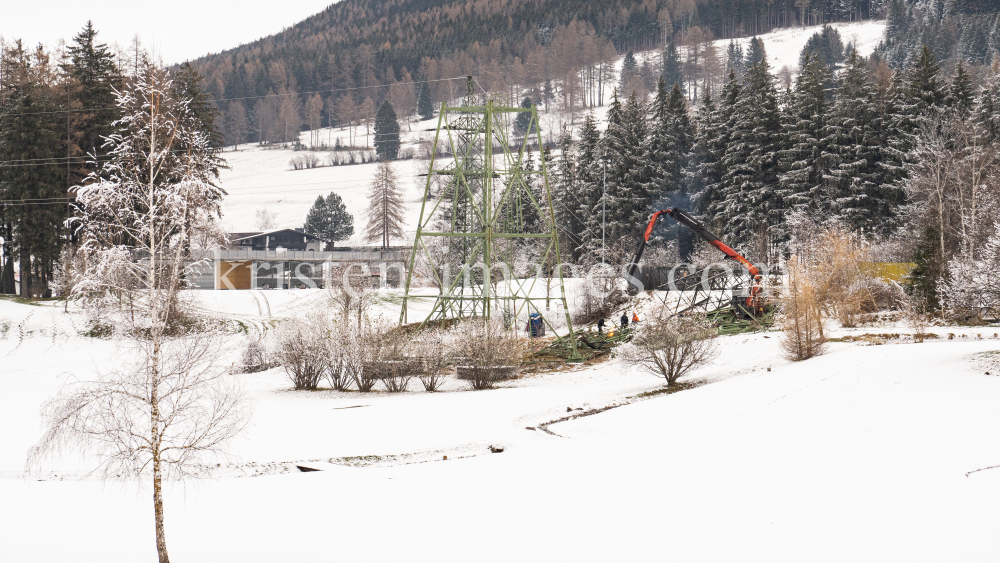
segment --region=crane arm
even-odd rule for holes
[[[657,223],[663,215],[669,215],[704,240],[724,253],[726,257],[739,263],[747,269],[755,281],[760,277],[760,270],[743,256],[721,241],[709,231],[698,221],[679,208],[657,210],[652,216],[639,243],[635,256],[629,266],[627,277],[628,281],[635,287],[638,283],[634,275],[647,243]]]

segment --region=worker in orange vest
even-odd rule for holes
[[[637,313],[634,313],[632,317],[632,323],[635,324],[639,322],[639,317],[638,319]]]

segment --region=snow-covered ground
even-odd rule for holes
[[[941,338],[914,344],[903,327],[832,329],[833,336],[901,332],[902,337],[831,343],[828,354],[794,365],[780,358],[778,333],[722,337],[720,358],[690,378],[707,384],[672,394],[660,394],[597,414],[548,425],[545,433],[539,425],[661,388],[661,382],[611,361],[525,377],[492,391],[471,392],[454,380],[440,393],[425,393],[413,384],[407,393],[293,392],[281,369],[240,377],[254,402],[253,424],[237,447],[238,459],[206,471],[211,477],[167,487],[167,541],[177,561],[665,561],[996,561],[1000,554],[993,531],[1000,525],[1000,469],[975,470],[1000,465],[1000,364],[998,328],[932,328]],[[28,306],[0,299],[0,323],[10,324],[0,343],[0,561],[147,561],[155,558],[149,488],[123,490],[84,475],[85,466],[72,457],[51,462],[41,473],[24,476],[25,452],[40,435],[38,408],[69,376],[86,377],[109,368],[124,352],[112,342],[78,336],[83,318],[56,305]],[[195,297],[204,311],[223,315],[265,316],[248,292],[201,292]],[[321,292],[271,291],[266,302],[276,317],[318,306]],[[301,474],[294,465],[307,464],[323,471]]]
[[[763,40],[769,63],[773,72],[777,72],[784,66],[788,66],[794,74],[798,74],[799,57],[809,38],[821,31],[823,26],[813,26],[802,28],[792,28],[780,29],[758,37]],[[854,45],[860,55],[866,57],[870,55],[878,44],[884,38],[885,20],[871,20],[861,22],[828,24],[840,33],[845,46],[849,43]],[[715,41],[716,50],[724,55],[731,40]],[[742,38],[733,40],[742,46],[745,53],[752,38]]]

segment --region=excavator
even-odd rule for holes
[[[764,305],[761,293],[761,283],[762,277],[759,269],[743,256],[721,241],[699,222],[684,211],[678,208],[657,210],[651,218],[640,241],[634,257],[629,265],[626,279],[629,283],[629,293],[633,295],[639,292],[638,281],[634,276],[641,258],[655,226],[663,215],[668,215],[723,253],[725,257],[738,263],[748,270],[752,281],[749,295],[743,296],[733,296],[733,307],[744,316],[760,317],[764,311]]]

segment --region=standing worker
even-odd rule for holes
[[[629,319],[628,318],[627,313],[623,313],[620,319],[621,325],[621,329],[624,330],[628,328]]]
[[[633,325],[637,324],[639,321],[639,319],[636,312],[635,314],[635,311],[632,317],[632,321]]]
[[[597,324],[599,335],[603,335],[603,329],[605,325],[605,320],[602,316],[597,323]]]

